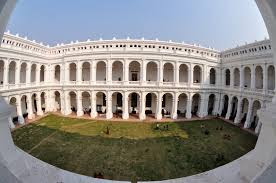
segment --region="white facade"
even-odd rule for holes
[[[259,132],[262,123],[258,123],[257,110],[271,102],[275,89],[275,69],[273,64],[270,40],[265,40],[222,52],[197,46],[168,42],[145,40],[132,40],[90,41],[65,45],[59,45],[55,47],[44,46],[33,41],[6,33],[3,38],[0,53],[0,93],[8,102],[17,107],[12,117],[18,117],[17,121],[23,125],[25,116],[31,119],[37,115],[41,115],[45,112],[58,111],[65,115],[74,113],[78,116],[88,115],[92,118],[103,118],[110,119],[114,116],[127,120],[130,116],[145,120],[147,116],[160,120],[164,118],[180,119],[185,118],[191,119],[194,115],[201,118],[211,115],[219,115],[231,120],[238,124],[241,123],[246,128],[251,128]],[[11,127],[15,126],[10,122]]]

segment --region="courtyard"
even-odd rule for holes
[[[68,118],[52,115],[48,115],[40,120],[13,131],[12,135],[15,143],[17,146],[37,158],[48,163],[63,169],[77,173],[89,176],[115,180],[148,181],[163,180],[183,177],[196,174],[213,169],[230,162],[238,158],[252,150],[256,143],[257,137],[253,135],[219,119],[215,119],[204,121],[157,123],[92,121],[94,120],[76,119]]]

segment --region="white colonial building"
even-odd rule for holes
[[[270,102],[275,94],[275,69],[272,58],[272,50],[269,39],[222,52],[200,46],[181,43],[165,42],[157,40],[119,40],[115,39],[107,41],[106,40],[79,42],[51,47],[14,35],[6,33],[3,38],[0,50],[0,94],[12,105],[17,107],[9,124],[13,129],[15,121],[21,124],[25,123],[25,118],[33,119],[36,115],[40,116],[47,112],[54,112],[59,111],[64,115],[76,114],[78,116],[88,115],[92,118],[103,118],[110,119],[114,117],[126,120],[130,118],[144,120],[148,118],[155,118],[159,121],[163,118],[180,119],[185,118],[189,119],[195,116],[201,118],[211,115],[218,115],[242,125],[246,128],[250,128],[258,133],[261,125],[258,121],[257,110],[266,106],[266,103]]]

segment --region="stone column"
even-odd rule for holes
[[[158,74],[157,82],[159,82],[159,86],[162,86],[163,84],[163,78],[164,80],[163,76],[164,78],[163,74],[164,74],[163,70],[164,68],[163,61],[162,59],[159,63]]]
[[[203,86],[209,86],[210,84],[210,69],[211,68],[207,67],[207,65],[204,65],[202,71],[202,80],[201,78]]]
[[[145,110],[145,100],[146,94],[143,92],[142,92],[140,97],[139,98],[140,102],[139,117],[140,120],[145,120],[146,119]]]
[[[82,83],[82,63],[83,62],[77,61],[76,66],[77,71],[76,72],[77,76],[76,77],[77,83],[78,85]]]
[[[31,84],[31,63],[27,63],[26,72],[26,82],[27,86]]]
[[[180,71],[179,67],[179,63],[178,62],[175,64],[174,75],[175,79],[174,77],[175,86],[178,86],[179,84],[179,73]]]
[[[9,64],[7,60],[5,60],[4,63],[4,69],[3,82],[3,86],[5,87],[10,83],[8,82],[9,76]]]
[[[129,93],[128,92],[124,92],[123,99],[123,113],[122,118],[125,120],[129,119],[129,109],[128,105],[129,101],[129,96],[128,98]]]
[[[241,112],[243,103],[242,102],[242,98],[240,97],[238,97],[238,101],[237,112],[234,122],[235,124],[239,124],[241,119]]]
[[[257,125],[255,129],[255,133],[258,134],[260,133],[262,127],[262,123],[259,121],[258,120]]]
[[[191,119],[192,117],[191,110],[192,112],[192,95],[190,92],[187,96],[187,102],[186,113],[186,117],[187,119]]]
[[[247,115],[245,125],[244,123],[244,128],[250,128],[251,124],[251,120],[253,109],[253,99],[251,99],[253,98],[249,99],[249,103]]]
[[[64,115],[68,115],[72,113],[71,107],[71,103],[69,93],[68,91],[64,91],[64,98],[65,108]]]
[[[80,117],[84,115],[82,103],[82,91],[77,91],[77,116]]]
[[[129,81],[129,61],[126,59],[124,62],[124,84],[127,85]]]
[[[17,87],[20,83],[20,67],[21,69],[20,65],[21,65],[19,60],[16,64],[15,71],[15,85],[17,85]]]
[[[69,78],[70,74],[70,64],[69,63],[65,63],[65,73],[64,84],[71,82],[70,81],[70,76]]]
[[[112,84],[112,66],[113,64],[111,60],[108,60],[107,63],[106,68],[107,66],[106,71],[107,71],[106,74],[106,80],[108,84]]]
[[[244,69],[242,65],[240,68],[240,90],[243,91],[244,89]]]
[[[178,98],[179,94],[178,93],[174,93],[173,99],[172,102],[173,105],[172,110],[172,114],[171,118],[174,119],[174,120],[178,118],[177,110],[178,108]]]
[[[229,96],[228,106],[227,113],[225,119],[229,120],[232,110],[233,103],[232,102],[233,97],[231,96]]]
[[[91,76],[90,77],[92,86],[93,85],[97,84],[96,83],[96,70],[97,66],[95,61],[93,60],[91,63],[91,68],[90,72],[91,70],[90,74]]]
[[[218,113],[219,115],[219,109],[220,101],[219,96],[220,98],[220,94],[216,94],[215,97],[214,107],[213,111],[213,115],[216,116]],[[208,110],[207,113],[208,115]]]
[[[234,88],[234,68],[230,68],[230,88]]]
[[[255,82],[256,78],[255,65],[254,65],[250,68],[251,70],[251,90],[255,90],[256,89],[256,85]]]
[[[147,64],[145,60],[142,60],[142,62],[140,66],[140,73],[141,71],[140,75],[141,85],[143,86],[146,82],[147,69],[146,65],[147,67]]]
[[[266,94],[268,89],[268,84],[267,69],[267,65],[266,64],[262,67],[263,69],[263,90],[264,94]]]
[[[32,99],[31,94],[27,94],[27,107],[28,115],[28,119],[33,119],[34,117],[32,106]]]
[[[18,120],[19,124],[24,124],[25,122],[24,118],[23,117],[21,104],[21,100],[20,96],[16,96],[16,105]]]
[[[189,83],[190,88],[193,84],[193,79],[194,81],[193,76],[193,74],[194,64],[190,64],[190,68],[188,69]]]
[[[39,85],[40,83],[40,75],[41,65],[39,64],[37,64],[36,71],[36,85]]]
[[[112,92],[108,91],[107,94],[106,98],[107,97],[106,101],[107,105],[107,108],[106,119],[112,119],[113,118],[112,105]]]
[[[221,96],[219,108],[219,113],[218,111],[219,116],[221,116],[224,108],[224,104],[225,100],[224,101],[224,96]]]
[[[97,92],[93,91],[91,93],[91,118],[96,118],[98,116],[96,106],[96,93]]]
[[[42,116],[43,114],[41,103],[41,95],[40,97],[41,93],[36,93],[36,98],[37,110],[37,114],[38,116]]]
[[[156,109],[156,113],[155,118],[158,120],[162,120],[162,112],[161,114],[162,110],[162,101],[163,97],[161,96],[163,96],[161,92],[158,92],[157,99],[156,104],[157,102]]]
[[[206,117],[208,113],[207,111],[208,105],[207,95],[203,93],[200,98],[200,109],[199,114],[198,114],[200,118]]]
[[[60,103],[61,113],[64,114],[65,114],[66,107],[65,104],[65,98],[64,93],[62,90],[60,93]]]

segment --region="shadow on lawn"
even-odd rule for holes
[[[177,178],[195,174],[210,170],[234,160],[248,152],[254,147],[254,143],[243,149],[235,148],[232,143],[220,139],[214,142],[214,139],[219,138],[220,134],[216,134],[212,131],[209,137],[197,131],[201,124],[200,122],[193,126],[188,122],[176,124],[183,130],[194,134],[189,134],[189,138],[182,138],[178,136],[172,136],[153,138],[138,139],[120,138],[114,138],[102,136],[85,136],[78,133],[70,133],[45,126],[34,124],[24,127],[13,132],[13,137],[16,145],[20,148],[45,162],[66,170],[85,175],[94,177],[100,174],[106,179],[126,181],[153,181]],[[163,131],[156,128],[156,124],[152,124],[151,128],[158,133],[163,133]],[[112,134],[112,127],[109,132]]]

